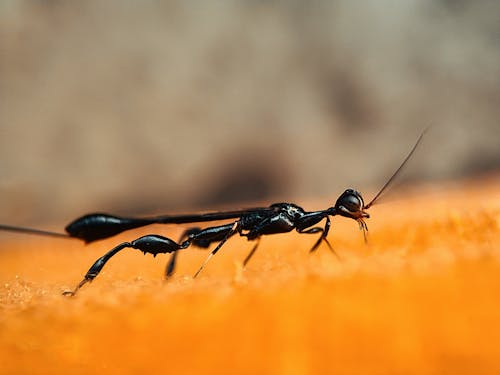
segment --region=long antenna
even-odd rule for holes
[[[376,195],[368,204],[363,207],[363,209],[367,209],[371,207],[378,199],[386,189],[390,186],[393,181],[403,168],[411,157],[415,151],[417,147],[421,141],[425,133],[427,132],[428,128],[426,128],[421,134],[413,147],[402,163],[381,189]]]
[[[14,232],[18,232],[27,234],[38,235],[49,236],[54,237],[71,239],[72,237],[65,233],[61,233],[42,230],[30,228],[13,226],[6,225],[0,224],[0,230],[2,230]]]

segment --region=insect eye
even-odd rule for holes
[[[342,206],[346,209],[351,212],[359,212],[363,207],[363,201],[361,195],[356,190],[348,189],[340,196],[336,203],[336,207]]]
[[[346,195],[342,201],[342,205],[348,209],[348,210],[353,212],[358,211],[361,207],[361,205],[359,199],[354,195]]]

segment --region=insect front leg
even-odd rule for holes
[[[298,225],[297,230],[298,233],[311,234],[318,233],[322,233],[318,239],[311,249],[310,248],[310,253],[315,252],[323,240],[328,246],[328,247],[337,258],[340,260],[342,259],[339,256],[335,251],[331,245],[327,238],[331,225],[331,219],[327,216],[322,216],[327,219],[324,228],[320,227],[315,227],[308,229],[303,227],[306,221],[302,222],[302,226]]]
[[[83,280],[76,286],[74,290],[63,292],[63,295],[74,296],[81,287],[87,283],[92,281],[101,271],[104,266],[109,260],[112,257],[120,251],[126,248],[132,248],[142,251],[144,254],[149,253],[155,256],[161,253],[170,253],[180,249],[186,249],[190,244],[188,240],[181,243],[180,244],[168,238],[157,235],[147,235],[130,242],[125,242],[112,249],[95,261],[95,262],[86,273]]]

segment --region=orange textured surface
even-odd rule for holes
[[[176,238],[181,228],[153,227],[88,246],[76,242],[15,235],[2,233],[0,243],[0,374],[90,373],[121,374],[164,373],[179,374],[464,374],[500,373],[500,255],[500,178],[491,178],[480,183],[420,187],[406,199],[371,208],[369,245],[365,245],[354,221],[334,217],[330,240],[344,261],[340,262],[324,247],[311,256],[307,251],[315,238],[294,233],[264,237],[258,251],[244,272],[239,264],[252,246],[242,238],[232,238],[196,280],[189,278],[206,256],[206,251],[189,249],[179,255],[179,270],[169,283],[161,281],[166,256],[144,256],[134,250],[127,250],[113,258],[92,284],[85,286],[76,298],[61,297],[61,291],[75,285],[95,259],[119,241],[132,239],[143,233],[157,232]],[[321,208],[329,203],[303,205],[309,209]]]

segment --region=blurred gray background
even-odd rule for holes
[[[330,204],[346,186],[372,191],[378,188],[399,164],[424,128],[433,126],[407,172],[410,179],[460,179],[500,170],[500,2],[453,0],[430,1],[183,1],[0,1],[0,223],[28,224],[48,221],[64,223],[87,211],[111,211],[121,214],[178,211],[243,206],[248,202],[323,200]]]

